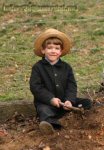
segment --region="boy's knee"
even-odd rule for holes
[[[51,116],[55,115],[55,111],[51,106],[43,104],[41,104],[37,106],[37,112],[39,115],[40,116]]]
[[[77,106],[81,104],[84,109],[91,109],[92,105],[92,101],[90,99],[78,98],[77,101],[77,105],[76,103],[77,107],[79,107]]]

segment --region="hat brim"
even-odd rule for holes
[[[61,56],[63,56],[67,54],[68,53],[69,53],[71,46],[72,46],[70,38],[65,34],[64,33],[59,31],[55,29],[49,29],[47,30],[38,36],[38,37],[35,41],[34,47],[35,47],[34,51],[37,56],[43,57],[44,56],[41,51],[42,49],[42,45],[45,40],[51,37],[55,37],[61,40],[63,44],[63,48]]]

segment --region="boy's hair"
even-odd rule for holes
[[[47,45],[50,44],[60,45],[61,49],[63,49],[63,43],[59,38],[53,37],[51,37],[47,39],[43,42],[42,47],[43,49],[46,48]]]

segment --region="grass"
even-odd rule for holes
[[[104,12],[104,4],[103,0],[98,1],[94,0],[90,1],[80,0],[79,1],[73,0],[69,1],[67,0],[64,2],[61,0],[56,1],[52,0],[51,2],[42,0],[41,2],[36,0],[35,1],[31,0],[32,1],[18,0],[18,2],[11,0],[9,1],[5,0],[1,0],[0,4],[4,3],[9,6],[11,4],[19,5],[28,4],[28,8],[27,6],[17,8],[13,6],[13,10],[8,7],[9,9],[4,10],[0,5],[0,66],[0,101],[20,100],[25,99],[29,100],[33,98],[31,93],[29,89],[29,79],[31,72],[31,68],[34,63],[41,58],[34,56],[33,50],[34,46],[34,41],[37,35],[42,31],[47,28],[52,27],[60,30],[68,34],[73,40],[73,46],[71,54],[62,57],[63,60],[71,64],[74,70],[76,79],[78,84],[79,93],[84,93],[88,89],[97,90],[102,79],[101,74],[104,68],[104,20],[103,16]],[[32,7],[31,3],[39,5],[39,4],[44,5],[51,5],[56,4],[58,8],[40,7],[42,8],[36,7]],[[63,5],[63,7],[60,6]]]

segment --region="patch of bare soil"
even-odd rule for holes
[[[103,96],[99,98],[99,103],[95,103],[92,109],[84,111],[84,113],[78,113],[72,112],[68,114],[65,116],[60,120],[63,125],[63,129],[59,130],[58,130],[52,135],[42,135],[38,127],[39,123],[36,119],[32,117],[26,118],[21,114],[15,113],[12,118],[8,120],[3,124],[0,125],[0,150],[104,150],[104,98]],[[100,105],[101,101],[103,105]]]

